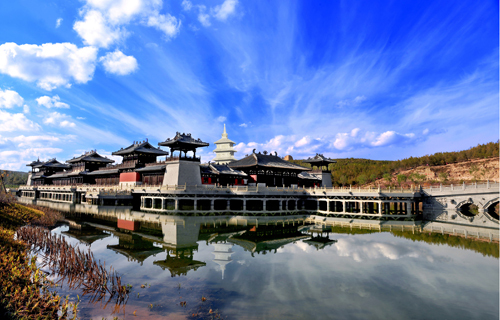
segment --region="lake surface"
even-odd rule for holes
[[[108,216],[72,214],[66,217],[75,222],[77,227],[61,226],[51,231],[63,235],[69,242],[92,250],[96,258],[113,266],[122,277],[122,283],[133,286],[126,306],[115,307],[112,303],[89,303],[89,296],[84,296],[79,306],[79,318],[135,319],[139,318],[200,319],[222,318],[229,319],[499,319],[499,275],[498,244],[452,236],[411,231],[375,231],[333,227],[316,230],[293,217],[286,221],[259,221],[257,225],[235,225],[193,217],[172,217],[170,222],[125,221]],[[70,294],[73,301],[80,292],[64,286],[56,289],[60,295]]]

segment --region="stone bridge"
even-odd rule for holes
[[[431,187],[432,188],[422,189],[421,193],[423,200],[423,218],[427,221],[433,221],[493,228],[499,229],[499,219],[498,212],[495,212],[495,208],[499,201],[499,182],[492,183],[488,182],[480,184],[468,184]],[[471,205],[477,206],[477,212],[472,212]]]

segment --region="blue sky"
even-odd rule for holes
[[[107,155],[135,141],[147,139],[154,145],[174,136],[177,131],[185,132],[212,144],[200,152],[203,162],[215,158],[213,142],[219,139],[225,122],[230,139],[237,142],[237,159],[255,149],[303,158],[319,153],[336,158],[352,157],[393,160],[445,151],[456,151],[499,139],[499,10],[497,1],[248,1],[229,0],[197,1],[128,0],[35,1],[3,1],[0,5],[0,169],[27,170],[25,164],[39,157],[44,160],[54,157],[64,161],[91,149]]]

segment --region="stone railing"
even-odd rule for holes
[[[462,191],[469,190],[476,190],[481,191],[479,190],[495,189],[499,190],[499,182],[491,182],[487,181],[486,183],[482,183],[456,184],[444,185],[440,184],[421,189],[427,193],[434,192]]]
[[[45,186],[26,186],[20,187],[20,190],[29,190],[36,188],[39,190],[68,191],[89,192],[100,192],[100,190],[113,192],[122,191],[140,193],[154,193],[168,191],[213,192],[239,193],[242,192],[261,193],[274,192],[291,193],[314,194],[318,195],[332,193],[343,193],[347,194],[362,193],[369,193],[373,194],[380,193],[405,193],[410,194],[418,192],[418,189],[408,188],[389,188],[385,189],[379,188],[361,188],[343,187],[337,188],[333,187],[329,188],[325,188],[319,187],[315,188],[295,187],[273,187],[251,186],[232,186],[200,185],[191,186],[183,185],[141,185],[128,187],[116,185],[89,185],[59,186],[47,185]]]

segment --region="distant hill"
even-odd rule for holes
[[[13,171],[5,170],[0,170],[0,173],[5,172],[7,173],[7,175],[4,179],[4,181],[6,188],[16,188],[21,185],[26,185],[28,177],[28,173],[26,172]]]
[[[386,185],[398,185],[402,182],[419,184],[425,182],[429,183],[442,181],[450,183],[457,182],[484,181],[493,177],[498,178],[499,141],[478,145],[463,151],[439,153],[393,161],[380,161],[364,159],[333,159],[338,162],[330,166],[334,186],[365,185],[381,184]],[[301,160],[290,160],[305,167],[311,167],[309,163],[305,163]],[[492,159],[483,163],[480,159]],[[398,182],[397,175],[402,175]],[[456,164],[452,169],[450,164]],[[468,175],[464,173],[470,171]],[[447,165],[451,167],[446,169]]]

